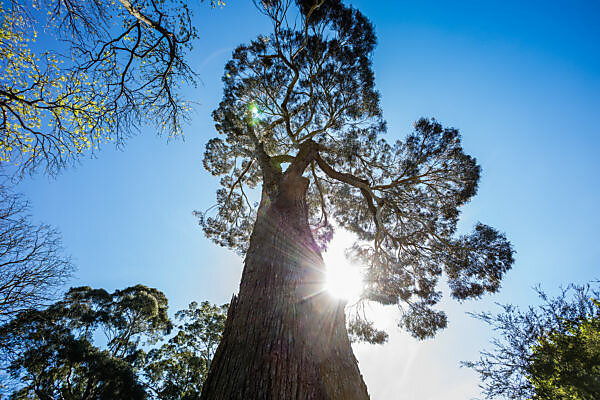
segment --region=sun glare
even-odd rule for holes
[[[343,299],[351,303],[358,301],[363,289],[363,278],[359,268],[347,262],[348,261],[344,258],[326,265],[326,290],[332,295],[338,298]]]
[[[324,256],[326,268],[326,273],[325,290],[333,296],[345,300],[349,303],[353,303],[359,300],[361,294],[364,287],[364,281],[360,267],[349,262],[344,255],[344,250],[351,242],[351,237],[345,238],[335,237]]]

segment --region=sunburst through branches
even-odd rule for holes
[[[324,287],[326,292],[335,297],[345,301],[349,304],[353,304],[359,301],[365,287],[364,277],[360,267],[356,264],[349,261],[344,254],[344,249],[350,245],[351,241],[345,242],[339,239],[333,241],[327,252],[323,255],[326,268],[325,275],[325,282]]]

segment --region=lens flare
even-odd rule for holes
[[[263,113],[260,109],[255,102],[252,102],[248,104],[248,111],[250,115],[251,123],[253,125],[257,123],[263,119]]]

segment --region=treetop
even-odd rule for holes
[[[464,152],[458,129],[443,127],[436,119],[422,118],[415,123],[413,132],[404,139],[390,143],[383,137],[386,127],[375,86],[371,59],[376,40],[372,24],[358,11],[337,1],[296,1],[299,8],[292,11],[292,1],[264,1],[257,6],[272,21],[273,32],[238,47],[225,67],[223,100],[213,114],[219,136],[210,140],[205,148],[204,167],[214,175],[221,177],[215,212],[197,213],[207,236],[220,245],[245,252],[259,207],[276,198],[288,176],[302,176],[309,181],[307,196],[309,219],[315,237],[323,248],[332,237],[334,226],[355,233],[358,239],[349,254],[367,268],[367,285],[363,298],[387,304],[399,304],[404,312],[403,325],[418,337],[423,338],[446,326],[446,314],[432,308],[442,296],[437,283],[443,271],[447,276],[452,296],[460,301],[499,290],[501,278],[513,263],[513,250],[505,235],[479,222],[471,234],[455,236],[460,210],[476,193],[481,170],[475,159]],[[261,185],[262,202],[255,202],[251,191]]]

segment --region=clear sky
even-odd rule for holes
[[[418,343],[395,327],[398,316],[394,310],[375,310],[378,323],[389,328],[390,342],[383,346],[355,346],[356,354],[372,399],[462,400],[480,397],[476,374],[458,366],[460,360],[474,359],[493,335],[488,327],[464,314],[468,311],[498,310],[494,302],[509,302],[524,306],[537,302],[531,288],[539,283],[552,294],[562,284],[600,279],[599,213],[600,197],[600,1],[369,1],[350,2],[374,22],[379,41],[373,59],[377,85],[388,124],[388,139],[404,137],[418,117],[429,116],[461,130],[466,151],[477,158],[483,169],[478,196],[464,209],[461,227],[469,231],[478,220],[505,231],[517,251],[515,267],[508,274],[499,294],[460,304],[449,300],[442,305],[449,315],[449,327],[432,340]],[[56,226],[62,233],[67,251],[79,267],[71,284],[115,289],[141,283],[159,288],[167,294],[173,312],[193,301],[227,302],[238,286],[243,260],[206,240],[191,211],[204,210],[213,204],[217,180],[203,170],[201,162],[205,142],[215,134],[210,114],[221,98],[221,73],[235,46],[269,30],[270,24],[247,0],[229,0],[223,9],[199,8],[196,19],[200,38],[189,61],[203,81],[187,93],[198,105],[183,140],[168,142],[148,130],[130,140],[122,152],[107,145],[94,157],[52,179],[38,176],[24,180],[19,188],[31,199],[33,219]]]

